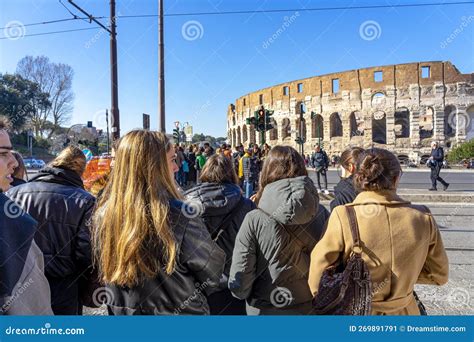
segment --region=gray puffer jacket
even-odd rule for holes
[[[310,313],[312,296],[307,283],[310,263],[310,253],[317,242],[322,236],[327,215],[327,210],[319,211],[319,199],[316,188],[309,177],[304,176],[295,178],[281,180],[270,184],[265,187],[257,209],[247,214],[238,233],[234,250],[229,280],[229,287],[235,297],[246,300],[249,305],[260,310],[262,314],[268,313],[273,314],[284,311],[289,313],[306,314]]]

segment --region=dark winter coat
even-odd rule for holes
[[[218,286],[223,270],[225,258],[225,253],[212,241],[206,228],[199,219],[189,217],[194,213],[193,208],[179,201],[172,201],[170,207],[170,221],[177,245],[177,260],[176,269],[171,275],[167,275],[164,271],[160,271],[155,278],[146,280],[141,284],[132,288],[120,287],[112,285],[107,285],[109,295],[108,309],[110,314],[121,315],[202,315],[209,314],[209,307],[205,293]]]
[[[314,152],[312,156],[311,157],[311,163],[314,168],[319,169],[327,169],[329,165],[329,159],[325,151],[321,150],[318,152]]]
[[[330,207],[331,211],[337,206],[352,203],[358,193],[355,188],[353,182],[353,177],[352,175],[346,178],[342,178],[336,186],[335,185],[334,191],[335,197],[330,203]]]
[[[52,307],[55,314],[81,314],[83,305],[80,301],[79,284],[82,275],[91,267],[90,224],[91,217],[95,202],[95,198],[84,190],[82,181],[78,174],[69,170],[47,167],[39,172],[29,183],[10,189],[7,194],[11,199],[15,201],[38,222],[38,228],[34,239],[44,254],[45,264],[45,273],[51,287]]]
[[[229,287],[235,296],[242,299],[246,299],[250,306],[260,309],[262,314],[269,313],[284,312],[290,314],[310,314],[312,296],[307,282],[310,263],[310,253],[323,233],[324,225],[328,215],[327,211],[322,211],[323,215],[318,215],[319,196],[312,180],[307,176],[289,179],[284,179],[267,185],[264,190],[257,209],[250,212],[246,217],[238,233],[234,250],[229,280]]]
[[[441,168],[444,160],[444,151],[442,147],[438,147],[436,148],[431,150],[431,152],[430,156],[434,157],[433,158],[432,162],[430,162],[429,166],[432,167],[437,168]]]
[[[199,205],[200,211],[200,215],[212,238],[215,239],[219,247],[223,249],[226,255],[226,261],[224,273],[227,277],[229,274],[236,236],[245,217],[245,215],[256,207],[252,201],[242,196],[242,191],[238,185],[228,183],[224,184],[210,183],[203,183],[185,192],[186,199],[191,203]]]
[[[50,290],[48,282],[44,274],[44,261],[42,253],[33,240],[37,226],[37,222],[14,202],[0,192],[0,208],[4,208],[0,212],[0,315],[52,315]]]

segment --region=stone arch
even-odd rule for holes
[[[410,112],[407,107],[403,107],[398,109],[397,109],[394,114],[395,123],[394,127],[395,135],[396,138],[409,138],[410,136]]]
[[[289,138],[291,138],[291,123],[289,118],[284,118],[282,121],[281,127],[282,129],[282,135],[281,133],[282,138],[281,139],[283,140]]]
[[[474,103],[467,108],[466,113],[466,123],[465,127],[466,141],[470,140],[474,138]]]
[[[232,144],[233,146],[237,146],[236,139],[236,130],[235,127],[232,131]]]
[[[246,143],[248,139],[248,135],[247,126],[244,124],[242,128],[242,143]]]
[[[387,142],[386,116],[385,112],[381,111],[378,111],[373,114],[372,119],[372,141],[376,143],[382,144],[386,144]]]
[[[350,114],[349,118],[350,128],[350,137],[357,136],[364,136],[365,125],[364,124],[364,118],[362,113],[358,111],[355,111]]]
[[[296,128],[297,136],[307,138],[306,120],[303,118],[302,117],[301,121],[299,117],[296,121]]]
[[[375,108],[381,108],[385,106],[386,98],[386,97],[385,93],[381,92],[377,92],[373,94],[371,98],[371,106]]]
[[[434,115],[435,113],[434,108],[430,107],[426,107],[419,119],[419,133],[420,139],[425,139],[433,137],[434,127]]]
[[[272,141],[277,141],[278,139],[278,126],[277,122],[273,119],[272,118],[272,123],[273,127],[269,132],[269,139]]]
[[[318,114],[314,114],[313,116],[312,114],[311,124],[312,122],[311,129],[312,132],[311,137],[314,139],[324,140],[324,121],[322,115]]]
[[[251,144],[255,144],[256,142],[256,134],[255,127],[252,125],[250,125],[249,128],[249,145]]]
[[[239,125],[237,128],[237,145],[241,144],[242,143],[241,134],[241,128]]]
[[[330,138],[337,137],[342,137],[343,135],[343,127],[341,118],[339,113],[337,112],[336,112],[331,114],[330,119]]]
[[[449,105],[445,107],[444,112],[444,131],[445,137],[449,138],[450,137],[454,137],[456,134],[456,122],[457,108],[453,105]]]

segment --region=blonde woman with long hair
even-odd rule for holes
[[[210,314],[205,292],[218,285],[223,271],[225,254],[211,239],[207,230],[200,221],[193,206],[183,203],[174,181],[174,174],[177,170],[173,145],[163,133],[135,129],[120,140],[111,177],[98,204],[94,219],[93,243],[94,255],[102,281],[106,284],[112,294],[108,299],[107,303],[109,314],[121,315],[200,314]]]

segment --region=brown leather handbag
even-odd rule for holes
[[[370,315],[371,311],[372,295],[372,289],[371,278],[369,270],[361,255],[362,249],[358,225],[354,208],[348,205],[346,208],[348,214],[353,242],[352,254],[344,267],[344,260],[342,260],[336,265],[328,267],[323,273],[320,283],[318,292],[313,301],[313,313],[321,315]]]

